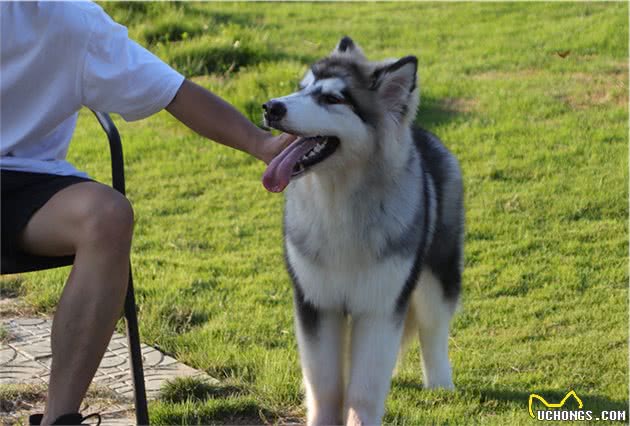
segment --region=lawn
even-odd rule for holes
[[[436,133],[459,158],[464,176],[467,221],[463,301],[452,328],[451,351],[456,392],[423,391],[417,343],[411,350],[393,382],[384,421],[393,425],[462,424],[516,425],[537,423],[528,414],[528,396],[534,392],[554,403],[574,389],[589,411],[628,409],[628,3],[208,3],[176,3],[103,3],[113,18],[129,26],[130,35],[186,75],[233,103],[254,122],[260,123],[262,102],[293,91],[309,63],[327,54],[343,34],[351,35],[371,59],[418,55],[422,100],[416,123]],[[224,386],[210,389],[194,383],[176,383],[149,407],[155,424],[271,423],[304,418],[301,378],[293,329],[291,285],[283,266],[281,228],[282,196],[266,192],[259,181],[265,166],[247,155],[204,140],[163,112],[143,121],[128,123],[114,116],[123,136],[129,196],[137,216],[132,258],[142,340],[221,380]],[[83,110],[69,159],[96,178],[109,183],[109,162],[105,140],[90,113]],[[2,283],[40,312],[53,313],[68,269],[21,276]]]

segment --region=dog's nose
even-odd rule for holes
[[[266,119],[270,121],[278,121],[284,117],[287,111],[285,106],[282,102],[276,101],[270,101],[262,105],[265,112],[264,114]]]

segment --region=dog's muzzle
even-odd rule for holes
[[[278,101],[274,101],[272,100],[262,105],[264,112],[264,117],[267,122],[270,123],[278,122],[286,115],[287,111],[286,106],[282,102]]]

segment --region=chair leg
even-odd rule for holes
[[[149,420],[146,395],[142,362],[142,358],[137,319],[132,274],[130,265],[129,280],[125,304],[125,314],[127,329],[127,333],[130,356],[130,361],[133,379],[136,416],[136,421],[138,425],[149,425]]]

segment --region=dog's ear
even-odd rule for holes
[[[348,36],[344,36],[333,50],[331,54],[334,55],[351,55],[355,57],[359,57],[365,59],[362,49]]]
[[[355,50],[356,46],[353,40],[348,36],[344,36],[338,43],[334,51],[339,52],[343,52]]]
[[[406,111],[410,95],[414,92],[417,87],[417,71],[418,61],[415,56],[406,56],[399,60],[376,69],[372,75],[372,80],[371,89],[379,92],[380,97],[391,111],[399,111],[404,114]]]

